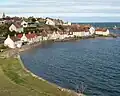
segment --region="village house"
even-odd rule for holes
[[[17,48],[15,47],[20,48],[21,48],[22,44],[22,42],[15,36],[17,35],[10,37],[9,34],[7,38],[4,42],[4,46],[8,46],[10,48]]]
[[[12,31],[18,32],[17,31],[17,29],[15,25],[13,24],[9,27],[9,31],[13,32]]]
[[[55,22],[52,20],[48,18],[46,20],[46,24],[49,25],[55,26]]]
[[[4,46],[8,46],[10,48],[15,48],[15,42],[11,39],[9,35],[8,36],[7,38],[4,42]]]
[[[25,42],[29,44],[36,42],[38,42],[40,38],[39,39],[35,33],[30,33],[29,31],[29,34],[18,34],[17,36],[13,36],[12,38],[12,40],[8,34],[8,36],[6,40],[4,42],[4,46],[8,46],[10,48],[17,48],[15,47],[20,48],[21,48],[23,42],[24,43]]]
[[[96,36],[97,35],[108,36],[110,34],[109,29],[103,28],[97,28],[95,31]]]
[[[60,31],[59,32],[59,39],[61,40],[65,39],[65,37],[64,34],[65,36],[64,32]]]
[[[36,33],[34,33],[28,32],[30,33],[26,34],[26,36],[28,40],[29,44],[30,43],[38,42],[36,40],[37,36]]]
[[[91,26],[89,30],[89,31],[92,36],[95,32],[95,28]]]
[[[76,37],[84,37],[84,33],[86,32],[82,31],[78,31],[80,30],[76,31],[73,31],[73,36]]]
[[[9,31],[11,32],[16,31],[14,32],[22,33],[23,32],[23,28],[20,23],[21,22],[16,22],[9,27]]]
[[[85,29],[84,32],[84,37],[86,37],[91,35],[89,31],[89,29]]]
[[[49,36],[51,36],[47,34],[49,33],[45,30],[44,29],[40,35],[42,36],[42,41],[44,41],[49,40]]]
[[[75,25],[77,24],[73,25],[72,24],[70,31],[71,32],[73,32],[73,36],[76,37],[83,37],[85,32],[84,27],[82,27],[79,25]]]
[[[73,34],[73,32],[63,32],[62,37],[63,35],[64,40],[65,38],[74,37]]]
[[[28,27],[28,23],[23,20],[21,23],[21,26],[25,28]]]
[[[60,35],[59,34],[60,38],[61,39],[66,39],[64,38],[74,37],[73,34],[73,33],[70,29],[72,28],[69,26],[60,26],[62,27],[58,29],[60,30],[58,31]]]
[[[36,39],[36,42],[41,42],[42,40],[42,36],[40,35],[38,35]]]
[[[50,33],[49,32],[48,39],[49,40],[62,40],[66,38],[70,37],[67,32],[59,31],[55,31]]]
[[[51,35],[49,35],[49,40],[53,40],[60,39],[60,35],[58,31],[53,31]]]
[[[1,19],[0,20],[0,25],[3,24],[5,24],[5,21]]]
[[[22,35],[20,39],[22,42],[28,42],[28,39],[24,33],[23,35],[21,34]]]
[[[87,37],[92,35],[96,32],[95,31],[94,27],[92,27],[89,25],[83,25],[73,24],[75,25],[71,25],[71,30],[69,31],[74,33],[72,34],[77,37]]]
[[[73,32],[68,32],[68,37],[74,37]]]
[[[74,37],[73,34],[73,32],[70,32],[70,26],[62,26],[58,28],[52,32],[49,32],[48,30],[48,35],[50,40],[56,40],[57,39],[62,40],[66,38],[73,37]]]
[[[18,34],[17,37],[23,42],[33,43],[38,41],[37,37],[38,36],[34,33],[29,32],[28,34]]]

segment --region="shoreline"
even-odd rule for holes
[[[57,85],[56,85],[53,83],[51,83],[34,74],[25,68],[24,65],[20,59],[18,55],[18,58],[3,58],[5,59],[0,58],[0,68],[2,72],[0,73],[1,81],[0,83],[3,82],[7,85],[0,86],[0,89],[4,88],[5,89],[3,90],[8,90],[8,93],[3,93],[6,94],[1,96],[5,96],[29,96],[27,95],[25,95],[25,93],[27,89],[27,93],[28,94],[31,96],[86,96],[82,94],[77,94],[77,93],[71,90],[69,90],[62,88]],[[12,86],[16,86],[15,89],[11,91]],[[19,89],[20,88],[23,88],[25,89],[24,91],[21,89],[21,91]],[[2,90],[1,92],[0,90],[0,94],[3,94]],[[3,86],[9,86],[9,89],[8,87],[3,88],[5,87]],[[18,95],[13,95],[11,94],[16,94],[18,93]],[[15,91],[15,90],[19,90],[19,92]],[[4,77],[1,77],[1,73],[2,75]],[[19,93],[20,92],[22,95],[20,95]],[[9,81],[9,85],[8,84]],[[23,92],[24,92],[23,94],[22,91]]]
[[[72,90],[66,89],[68,88],[63,88],[59,86],[44,79],[39,76],[36,75],[26,68],[25,67],[21,59],[21,56],[19,55],[20,53],[34,48],[41,45],[41,42],[36,42],[38,43],[34,43],[30,45],[26,45],[19,49],[18,48],[14,50],[15,49],[11,50],[8,50],[8,52],[5,52],[4,56],[6,53],[7,55],[6,54],[7,58],[12,57],[17,58],[19,60],[20,64],[24,70],[25,71],[30,74],[34,77],[38,79],[46,82],[50,84],[51,85],[56,86],[56,88],[57,88],[61,91],[65,91],[65,92],[77,94],[74,96],[78,95],[76,96],[85,96],[85,95],[80,93],[80,94]],[[105,37],[96,37],[94,38],[87,38],[88,39],[104,38],[107,38]],[[74,40],[85,40],[86,38],[84,39],[77,38],[77,39]],[[52,42],[54,43],[55,42],[63,42],[61,41],[50,41]],[[68,39],[67,42],[70,41],[72,41]],[[114,38],[112,37],[106,37],[109,38]],[[9,53],[14,53],[12,55]],[[45,41],[45,42],[49,42],[49,41]],[[62,41],[65,42],[67,41]]]
[[[42,80],[43,82],[47,82],[49,85],[54,86],[59,90],[62,92],[68,92],[70,94],[75,94],[72,96],[86,96],[84,94],[75,92],[76,91],[72,90],[58,86],[59,85],[50,82],[46,80],[41,77],[36,75],[29,70],[24,66],[24,64],[21,59],[20,53],[25,51],[29,50],[38,46],[40,46],[41,42],[37,42],[39,43],[32,44],[32,47],[28,47],[28,48],[25,46],[21,48],[23,49],[17,49],[18,53],[17,54],[15,49],[14,52],[12,51],[14,50],[10,50],[4,53],[4,55],[7,54],[4,58],[4,59],[7,58],[14,58],[18,59],[19,62],[23,70],[28,73],[33,77],[39,80]],[[9,53],[10,55],[9,51],[10,52],[15,53],[13,54],[8,56]],[[30,46],[29,44],[28,46]]]
[[[103,38],[101,39],[106,38],[115,38],[119,37],[114,35],[116,34],[112,34],[109,36],[95,36],[85,37],[81,37],[73,38],[75,37],[71,38],[67,38],[63,40],[58,40],[60,39],[56,40],[48,40],[40,42],[38,42],[28,45],[24,45],[20,48],[10,49],[6,50],[2,53],[2,57],[0,54],[0,58],[4,58],[15,57],[21,53],[34,48],[41,45],[42,43],[47,42],[53,42],[51,43],[58,42],[66,42],[77,41],[81,40],[94,39],[99,39]]]
[[[29,70],[25,67],[23,61],[22,63],[21,57],[22,56],[18,55],[18,59],[22,67],[25,71],[29,73],[34,77],[40,80],[48,82],[50,85],[56,86],[59,90],[69,92],[67,93],[72,93],[78,96],[86,96],[84,94],[75,92],[75,91],[65,88],[61,87],[56,84],[50,82],[46,80],[41,77],[36,75]]]

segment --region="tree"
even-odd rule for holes
[[[0,35],[4,36],[4,35],[8,34],[9,30],[9,26],[11,25],[7,24],[1,24],[0,27]]]

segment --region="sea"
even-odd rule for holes
[[[120,38],[109,38],[105,37],[107,38],[101,38],[87,39],[74,41],[66,42],[46,42],[35,48],[31,50],[26,51],[22,53],[21,52],[21,57],[24,64],[26,68],[35,74],[45,79],[62,87],[73,90],[77,92],[79,92],[83,93],[87,96],[120,96]],[[111,27],[115,26],[120,27],[120,23],[89,23],[87,24],[92,24],[96,27],[108,27],[110,28],[110,32],[120,34],[120,30],[118,29],[112,29],[109,27]]]

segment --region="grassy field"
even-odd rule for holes
[[[51,84],[46,81],[44,81],[32,76],[30,73],[25,71],[20,63],[21,62],[17,59],[13,58],[10,58],[6,59],[0,59],[0,96],[77,96],[74,93],[65,91],[61,91],[56,85]]]

